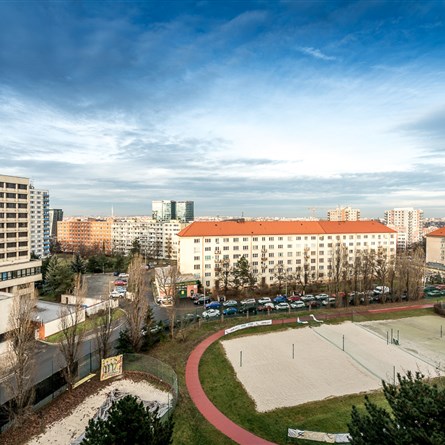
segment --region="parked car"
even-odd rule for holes
[[[238,306],[238,302],[234,300],[229,300],[225,301],[221,304],[225,307],[236,307]]]
[[[120,293],[116,291],[112,291],[110,294],[110,297],[113,298],[117,298],[121,297],[121,294]]]
[[[273,310],[275,309],[275,305],[271,302],[268,302],[258,306],[258,311],[268,311]]]
[[[261,304],[262,305],[266,303],[271,303],[271,298],[269,297],[261,297],[263,298],[258,299],[258,304]]]
[[[322,305],[325,306],[335,306],[336,302],[336,298],[334,297],[328,297],[328,299],[322,301]]]
[[[305,303],[302,301],[295,301],[290,303],[290,308],[295,309],[305,309],[306,307]]]
[[[325,300],[329,298],[329,295],[324,293],[322,293],[317,295],[316,294],[315,299],[321,301]]]
[[[207,310],[202,313],[202,317],[207,319],[211,318],[215,318],[220,316],[220,311],[216,309],[211,309]]]
[[[115,286],[127,286],[127,281],[126,281],[119,279],[120,280],[115,280],[114,283]]]
[[[211,302],[212,301],[211,298],[202,296],[195,300],[194,303],[196,305],[203,305]]]
[[[213,301],[208,304],[206,304],[205,308],[208,309],[220,309],[221,305],[221,303],[216,301]]]
[[[125,273],[120,273],[119,276],[119,278],[123,278],[125,279],[129,278],[129,274]]]
[[[227,308],[223,310],[223,314],[226,316],[236,315],[238,312],[237,308],[235,307],[227,307]]]
[[[302,301],[304,301],[306,303],[310,301],[314,301],[315,299],[315,297],[311,294],[306,294],[308,295],[304,295],[301,297]]]
[[[289,310],[290,308],[289,304],[286,302],[281,302],[277,304],[276,303],[275,308],[277,310]]]
[[[242,305],[238,312],[241,314],[248,314],[253,315],[257,314],[257,309],[256,304],[251,304],[249,305]]]
[[[276,304],[282,303],[286,303],[287,302],[287,298],[286,297],[282,295],[279,295],[273,299],[273,302]]]
[[[182,316],[183,317],[178,317],[177,322],[177,324],[186,323],[190,323],[198,320],[201,317],[197,314],[189,313],[187,313]]]
[[[305,303],[306,307],[309,307],[310,309],[315,308],[320,308],[322,304],[322,302],[314,299],[315,300],[306,301]]]
[[[295,295],[288,297],[288,302],[302,301],[301,296]]]
[[[249,299],[245,299],[240,302],[242,304],[240,305],[256,304],[256,300],[253,298],[247,298]]]
[[[376,286],[373,291],[374,295],[377,295],[386,294],[390,292],[390,288],[386,286]]]
[[[125,296],[126,292],[126,288],[122,287],[116,287],[114,291],[118,293],[122,296]]]

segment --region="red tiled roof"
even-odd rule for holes
[[[315,234],[332,234],[355,233],[396,233],[394,230],[376,221],[351,221],[345,222],[323,221],[246,221],[238,220],[240,221],[198,222],[194,222],[179,232],[177,236],[184,237],[217,236],[270,235]]]
[[[429,233],[427,236],[434,236],[441,237],[445,237],[445,227],[443,227]]]

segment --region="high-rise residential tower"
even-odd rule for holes
[[[385,224],[398,232],[398,236],[397,247],[400,249],[405,249],[411,247],[413,244],[422,240],[423,232],[423,210],[416,209],[412,208],[393,208],[395,209],[385,211]]]
[[[34,289],[34,282],[42,280],[40,260],[31,260],[30,229],[30,187],[28,178],[0,175],[0,292],[32,296]]]
[[[31,185],[29,190],[30,202],[30,238],[31,252],[39,258],[47,257],[50,253],[50,233],[49,210],[49,194],[47,190],[40,190],[36,189]]]
[[[63,210],[61,209],[54,209],[50,208],[48,212],[49,214],[49,229],[50,239],[56,239],[57,237],[57,222],[59,221],[63,221]]]
[[[327,215],[329,221],[356,221],[360,220],[360,209],[354,209],[350,207],[338,207],[333,210],[329,210]]]

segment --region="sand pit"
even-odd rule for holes
[[[67,445],[73,440],[79,437],[84,431],[88,423],[89,419],[93,417],[98,409],[105,401],[108,393],[114,389],[127,393],[138,396],[145,401],[156,401],[167,404],[171,396],[166,392],[158,389],[144,381],[135,382],[131,380],[124,379],[122,380],[116,380],[96,394],[89,397],[76,408],[74,412],[60,421],[48,426],[46,432],[28,441],[26,445]]]
[[[382,379],[393,382],[395,366],[395,372],[415,371],[419,369],[426,374],[436,375],[436,369],[395,345],[387,345],[386,340],[350,322],[339,325],[324,325],[314,328],[290,329],[285,331],[267,334],[243,337],[222,341],[225,352],[243,386],[255,402],[258,411],[263,412],[283,407],[293,406],[330,397],[356,393],[373,390],[380,388]],[[345,338],[345,351],[343,351],[343,334]],[[240,361],[240,351],[242,351],[242,367]],[[294,359],[292,356],[293,344],[294,346]]]

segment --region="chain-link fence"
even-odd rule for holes
[[[178,380],[175,371],[167,364],[153,357],[139,354],[125,354],[124,358],[123,365],[125,371],[139,371],[147,373],[155,377],[160,380],[160,382],[167,384],[171,389],[171,399],[168,400],[168,411],[164,414],[163,419],[170,415],[176,406],[178,398]]]

